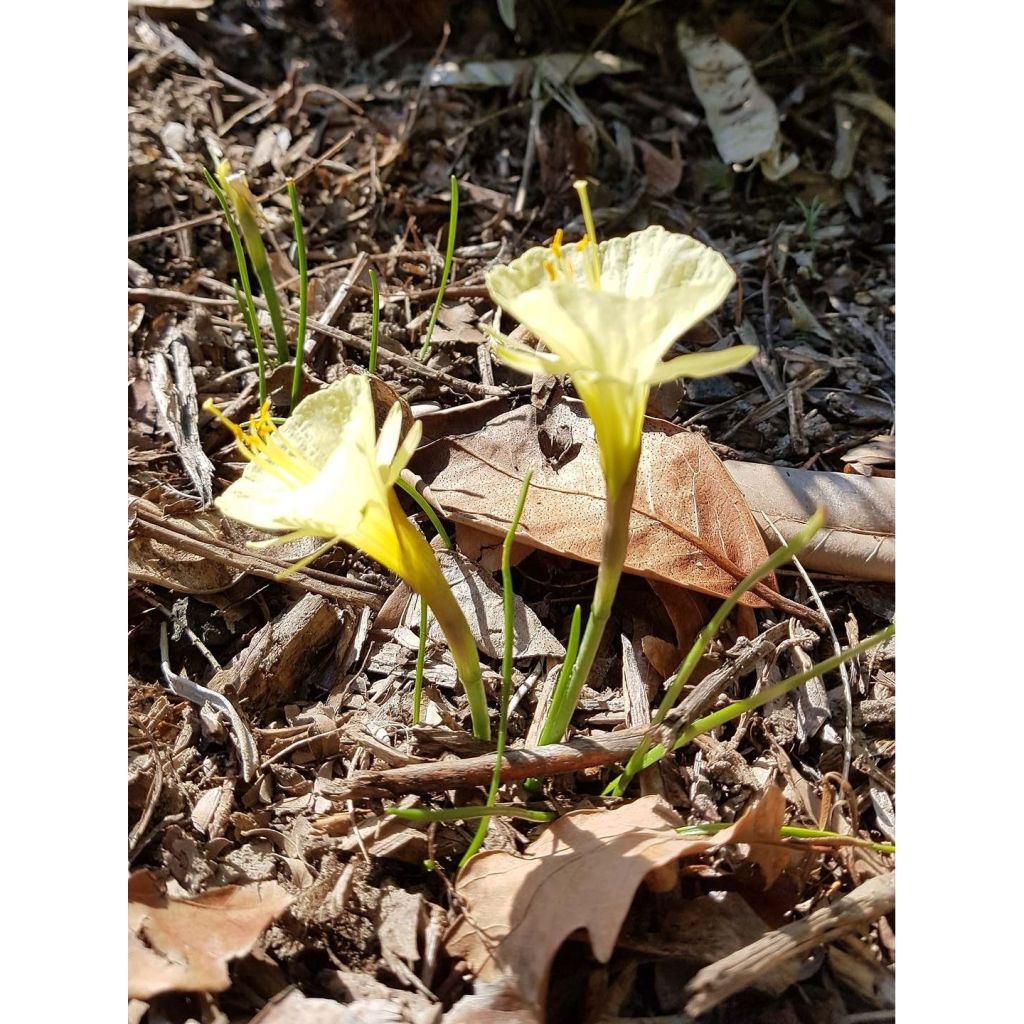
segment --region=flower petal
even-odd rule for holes
[[[386,472],[384,483],[387,488],[392,487],[414,454],[422,436],[423,428],[422,423],[417,420],[413,424],[403,440]]]
[[[642,231],[602,242],[600,246],[601,288],[629,299],[647,299],[669,290],[684,287],[697,293],[709,290],[725,295],[735,282],[735,275],[721,254],[688,235],[668,231],[659,225],[653,225]]]
[[[312,482],[300,484],[258,458],[248,464],[240,479],[231,485],[216,501],[217,508],[225,515],[265,531],[304,530],[314,536],[339,536],[355,528],[367,500],[385,501],[381,478],[375,462],[375,433],[372,401],[367,378],[353,374],[306,398],[269,441],[306,460],[317,472]]]
[[[583,268],[587,253],[568,246],[560,261],[549,248],[535,247],[507,266],[490,271],[485,279],[493,300],[526,327],[565,361],[567,370],[586,367],[623,380],[643,378],[653,371],[671,344],[720,305],[735,283],[735,275],[721,254],[690,237],[653,226],[643,231],[601,243],[601,289],[590,288]],[[559,268],[557,279],[552,281],[546,268],[554,264]]]
[[[594,367],[601,360],[601,350],[592,332],[584,325],[578,323],[570,309],[575,295],[576,303],[584,304],[588,296],[596,294],[588,285],[569,283],[552,283],[545,276],[543,284],[519,291],[509,282],[514,282],[516,275],[508,276],[503,272],[512,270],[519,261],[515,261],[509,267],[499,268],[487,275],[486,282],[494,301],[529,330],[554,353],[573,365]],[[535,252],[548,250],[530,250],[526,255]]]
[[[652,384],[659,384],[682,377],[697,379],[728,373],[745,365],[758,352],[757,347],[743,344],[716,351],[689,353],[681,355],[659,364],[649,378]]]
[[[505,335],[485,325],[479,325],[481,330],[491,339],[494,353],[503,363],[521,372],[530,374],[557,375],[568,372],[559,356],[549,352],[540,352],[514,342]]]
[[[379,435],[376,446],[377,464],[385,472],[394,459],[400,441],[402,424],[402,412],[400,403],[396,402],[391,406]]]
[[[318,469],[322,469],[332,454],[346,439],[355,440],[372,450],[375,444],[375,428],[372,402],[368,381],[361,375],[352,374],[305,398],[279,429],[280,435],[303,454]]]

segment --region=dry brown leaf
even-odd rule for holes
[[[361,997],[349,1002],[340,1002],[333,999],[308,997],[295,988],[270,1001],[249,1024],[436,1024],[438,1011],[429,1003],[419,1012],[407,1010],[393,998],[394,989],[389,997]]]
[[[513,987],[503,979],[495,984],[478,983],[475,992],[460,999],[443,1018],[441,1024],[540,1024],[540,1019],[532,1008],[526,1005]]]
[[[672,140],[671,155],[667,156],[652,144],[642,139],[634,140],[636,146],[640,149],[643,161],[647,190],[652,196],[661,197],[670,195],[676,191],[681,181],[684,164],[680,151],[678,140],[673,134]]]
[[[255,1017],[251,1020],[250,1024],[404,1024],[414,1019],[402,1013],[392,1002],[381,998],[358,999],[350,1003],[342,1003],[331,999],[307,997],[297,989],[292,989],[270,1003]]]
[[[229,988],[228,962],[250,952],[263,930],[289,906],[293,898],[274,882],[216,888],[194,897],[169,897],[146,869],[131,874],[128,884],[128,913],[129,935],[128,998],[147,999],[167,991],[219,992]]]
[[[893,582],[895,578],[895,479],[806,470],[729,461],[725,468],[741,489],[772,550],[791,540],[819,506],[826,510],[826,525],[799,557],[805,568],[860,579]]]
[[[464,613],[479,650],[490,658],[501,658],[504,647],[504,614],[502,590],[492,576],[481,570],[471,561],[456,551],[438,550],[437,555],[443,573]],[[564,648],[521,597],[514,595],[513,657],[517,659],[537,657],[564,657]],[[418,630],[419,616],[419,599],[414,596],[407,606],[402,622],[407,626]],[[435,643],[444,644],[446,638],[431,615],[428,635]]]
[[[771,882],[780,853],[789,853],[778,845],[778,832],[783,820],[784,800],[781,791],[771,786],[759,803],[728,829],[710,837],[682,838],[674,831],[686,822],[658,796],[645,797],[613,810],[585,810],[569,813],[541,833],[521,857],[494,850],[477,855],[460,873],[455,884],[465,912],[445,940],[449,952],[466,960],[480,979],[490,982],[503,976],[514,980],[522,997],[539,1008],[543,1003],[551,961],[561,944],[577,929],[586,929],[595,958],[604,963],[609,959],[637,888],[648,873],[669,863],[729,843],[747,843]]]
[[[478,565],[485,572],[495,573],[500,570],[502,558],[502,540],[492,533],[486,533],[466,524],[457,524],[455,535],[455,544],[458,551],[464,556]],[[529,546],[514,542],[512,546],[510,564],[514,567],[533,551]]]
[[[595,564],[600,561],[605,504],[603,480],[593,428],[580,403],[565,401],[550,405],[541,425],[533,406],[525,406],[497,416],[478,431],[437,441],[418,452],[414,466],[429,484],[429,494],[447,517],[496,535],[504,535],[514,509],[523,474],[531,466],[535,471],[517,539],[550,552]],[[641,452],[625,571],[725,598],[741,579],[767,558],[766,547],[741,493],[705,440],[669,423],[648,418]],[[776,587],[772,576],[742,601],[752,607],[764,607]],[[543,454],[543,438],[553,436],[566,441],[556,467]]]
[[[767,180],[776,181],[794,170],[800,159],[792,152],[783,158],[779,115],[776,105],[760,85],[744,55],[732,45],[715,35],[699,35],[681,20],[676,27],[677,42],[687,65],[690,84],[703,107],[720,156],[725,163],[736,166],[758,161]]]
[[[847,464],[843,472],[856,472],[869,477],[880,467],[895,465],[896,458],[895,447],[895,436],[887,434],[875,436],[866,443],[855,447],[841,456],[842,461]],[[894,475],[890,472],[883,472],[884,476]]]
[[[571,75],[572,84],[581,84],[605,74],[615,75],[630,73],[641,69],[641,64],[601,51],[582,55],[570,52],[549,53],[538,57],[501,60],[458,62],[452,61],[442,62],[431,71],[428,80],[431,86],[453,86],[465,88],[507,88],[518,82],[529,82],[535,73],[544,80],[561,85],[568,84]]]

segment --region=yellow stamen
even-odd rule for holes
[[[249,425],[251,433],[258,437],[261,441],[265,441],[269,436],[275,432],[276,426],[273,422],[271,415],[271,401],[268,397],[264,402],[257,417],[251,420]]]
[[[208,398],[203,405],[203,410],[210,413],[228,429],[233,435],[236,441],[241,447],[245,447],[247,443],[247,439],[243,430],[220,411],[213,400]]]
[[[551,260],[543,260],[543,266],[550,280],[553,282],[557,280],[557,275],[555,267]]]
[[[244,457],[289,486],[311,482],[317,476],[317,470],[298,450],[283,437],[276,433],[277,429],[270,416],[270,399],[264,403],[258,416],[249,421],[249,434],[219,411],[212,399],[208,399],[202,408],[214,415],[234,436],[238,449]]]
[[[552,251],[558,260],[562,260],[562,245],[564,237],[564,233],[562,228],[558,228],[555,234],[551,246]]]
[[[590,243],[589,237],[585,236],[577,242],[575,247],[577,252],[581,252],[585,251]]]

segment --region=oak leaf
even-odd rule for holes
[[[129,998],[148,999],[163,992],[178,991],[220,992],[229,988],[228,961],[249,954],[263,930],[289,906],[293,898],[280,886],[272,882],[215,888],[196,896],[174,897],[166,894],[147,870],[132,873],[128,885],[129,952],[128,977]]]
[[[500,414],[474,432],[437,440],[417,453],[415,467],[429,485],[429,494],[446,517],[485,532],[504,536],[513,512],[524,472],[532,466],[535,471],[517,536],[518,541],[563,556],[595,564],[600,561],[605,510],[604,484],[593,426],[578,402],[562,401],[549,406],[542,422],[531,405]],[[737,584],[768,557],[765,543],[740,491],[706,441],[667,422],[647,418],[639,464],[625,571],[724,598]],[[750,607],[764,607],[774,597],[775,578],[770,576],[742,599]],[[561,456],[554,461],[545,456],[544,438],[559,436]]]
[[[783,820],[784,799],[779,789],[770,786],[760,801],[729,828],[711,837],[683,838],[675,831],[686,822],[658,796],[645,797],[613,810],[584,810],[568,813],[544,831],[520,856],[492,850],[475,856],[460,873],[455,886],[465,911],[446,936],[447,951],[466,960],[480,980],[489,982],[503,978],[514,983],[522,998],[539,1010],[543,1005],[551,962],[560,945],[577,929],[586,929],[595,958],[608,962],[638,886],[649,873],[675,861],[727,844],[748,844],[748,858],[761,864],[768,885],[781,869],[779,830]]]

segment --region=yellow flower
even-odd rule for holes
[[[426,601],[444,632],[469,700],[475,733],[483,739],[489,735],[487,711],[475,641],[428,542],[403,512],[392,487],[418,445],[422,429],[417,421],[400,444],[402,412],[397,403],[391,408],[378,439],[369,384],[365,376],[352,374],[303,400],[279,429],[270,421],[268,401],[246,432],[219,413],[210,401],[204,406],[229,427],[249,465],[214,504],[225,515],[263,531],[289,531],[282,536],[253,544],[262,548],[309,536],[328,538],[323,549],[341,541],[358,548],[402,578]]]
[[[594,424],[609,495],[616,494],[632,473],[639,455],[643,420],[651,386],[680,377],[709,377],[744,366],[757,349],[743,344],[719,351],[687,354],[661,361],[676,339],[720,306],[736,280],[723,256],[692,238],[657,226],[597,244],[584,191],[580,189],[589,234],[577,245],[565,246],[559,231],[550,247],[534,247],[510,264],[487,273],[486,283],[493,301],[530,330],[550,350],[544,353],[519,345],[493,331],[496,356],[520,372],[569,375]]]

